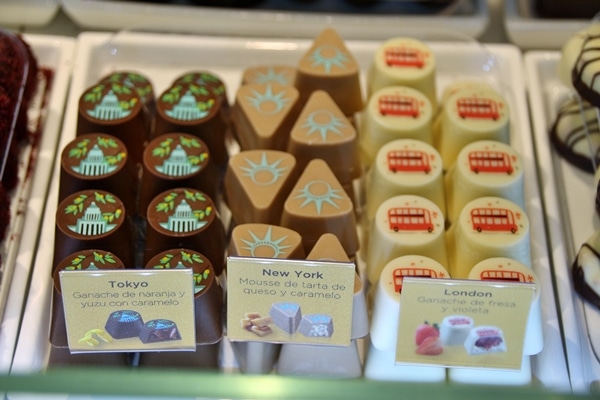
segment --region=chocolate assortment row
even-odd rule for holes
[[[420,276],[498,281],[506,274],[518,281],[537,281],[531,267],[528,220],[524,210],[522,161],[510,144],[509,106],[499,92],[478,81],[455,82],[437,99],[435,54],[425,43],[409,38],[395,38],[380,45],[367,76],[367,101],[363,100],[358,63],[334,29],[324,29],[296,65],[261,65],[245,69],[231,106],[220,78],[210,72],[193,72],[174,79],[172,85],[155,98],[149,81],[137,73],[117,72],[98,81],[81,96],[76,138],[61,152],[60,203],[58,207],[54,270],[80,252],[105,250],[126,267],[151,268],[167,253],[196,252],[213,279],[195,310],[212,316],[213,329],[208,334],[206,318],[198,327],[197,353],[211,353],[201,358],[215,360],[214,345],[221,341],[222,307],[219,279],[225,279],[225,256],[339,260],[367,264],[362,277],[357,266],[351,347],[347,348],[254,342],[231,343],[241,372],[310,375],[395,380],[420,380],[413,371],[395,366],[389,339],[377,339],[397,331],[397,321],[382,317],[381,309],[399,307],[401,286],[386,287],[391,277]],[[524,357],[522,370],[506,376],[506,384],[524,384],[532,380],[528,357],[542,349],[531,346]],[[268,334],[261,315],[247,315],[241,325],[261,336]],[[370,332],[369,349],[363,366],[357,342]],[[421,270],[399,268],[409,257],[418,258]],[[447,373],[434,368],[426,380],[447,380]],[[493,259],[497,264],[478,274],[477,265]],[[532,335],[541,335],[540,321],[532,317]],[[149,352],[140,356],[140,366],[160,354]],[[219,216],[222,209],[232,216],[227,227]],[[501,330],[496,330],[497,351],[503,351]],[[445,344],[436,342],[423,352],[438,351]],[[241,150],[228,153],[233,142]],[[367,301],[373,314],[367,318]]]

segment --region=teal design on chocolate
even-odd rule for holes
[[[134,311],[128,310],[122,310],[120,311],[116,311],[110,314],[109,318],[117,321],[118,322],[131,322],[135,321],[140,320],[141,317],[139,313]]]
[[[272,238],[272,227],[269,227],[263,238],[259,238],[256,234],[251,231],[247,231],[252,237],[251,241],[249,240],[241,239],[247,246],[243,248],[249,251],[252,256],[256,256],[255,254],[255,250],[260,247],[268,247],[272,249],[273,253],[272,258],[280,258],[280,256],[285,254],[287,249],[292,246],[281,244],[287,239],[287,235],[277,239]]]
[[[329,204],[337,209],[339,207],[335,200],[341,199],[345,198],[338,193],[342,190],[332,188],[328,182],[321,180],[314,180],[307,183],[303,188],[298,191],[301,193],[294,198],[299,199],[305,199],[300,205],[300,209],[314,202],[318,216],[321,214],[323,203]],[[320,193],[312,193],[310,188],[316,185],[323,186],[325,190],[321,190]]]
[[[153,92],[152,86],[146,77],[140,74],[128,72],[129,73],[114,72],[103,81],[111,83],[111,87],[114,92],[117,93],[122,90],[123,87],[127,89],[132,89],[145,101]]]
[[[330,45],[324,45],[318,47],[310,54],[310,58],[312,61],[312,66],[316,68],[322,65],[326,73],[331,73],[334,66],[340,69],[346,69],[346,64],[350,59],[342,50],[337,47]],[[332,55],[326,55],[324,54],[331,51]]]
[[[239,167],[244,171],[244,175],[250,178],[255,185],[268,186],[277,182],[288,168],[289,167],[279,167],[279,165],[283,160],[283,158],[279,158],[271,163],[268,162],[266,152],[263,152],[262,154],[260,163],[256,163],[249,158],[245,158],[245,160],[250,167]],[[271,176],[271,179],[262,180],[258,178],[258,175],[264,176],[265,174],[260,174],[266,172],[266,174]]]
[[[154,269],[171,269],[194,268],[194,272],[198,270],[200,264],[205,264],[202,256],[196,253],[191,253],[181,250],[178,256],[179,259],[173,267],[172,261],[177,255],[169,253],[164,254],[157,263],[151,267]],[[206,282],[211,276],[211,271],[209,268],[205,268],[201,273],[195,272],[193,273],[194,287],[194,294],[197,294],[204,290],[207,286]]]
[[[112,121],[126,118],[131,114],[131,110],[137,103],[137,98],[134,97],[129,100],[120,100],[116,93],[112,89],[103,95],[104,85],[100,84],[89,90],[84,96],[84,101],[95,104],[94,108],[85,112],[89,115],[94,118],[105,121]],[[127,88],[128,94],[132,92]]]
[[[339,136],[343,136],[343,132],[339,128],[346,125],[343,119],[335,116],[331,111],[325,110],[318,110],[313,112],[307,117],[302,126],[303,127],[308,129],[305,136],[310,136],[313,134],[318,132],[322,141],[326,142],[329,132]],[[321,119],[326,122],[317,122]]]
[[[215,98],[210,98],[206,101],[198,101],[196,96],[210,96],[211,92],[207,87],[195,85],[186,85],[186,87],[179,85],[175,85],[169,89],[166,93],[162,95],[161,100],[165,103],[173,104],[172,109],[164,111],[166,115],[176,120],[183,121],[189,121],[200,120],[209,115],[212,108],[215,104]],[[185,92],[182,92],[185,88]]]
[[[192,192],[185,190],[185,198],[181,200],[177,206],[175,206],[175,201],[180,194],[173,192],[164,197],[163,202],[159,202],[156,206],[156,212],[173,212],[168,217],[167,222],[159,222],[159,225],[166,230],[178,233],[184,233],[198,230],[205,226],[208,222],[203,220],[212,213],[212,207],[208,206],[204,209],[192,209],[188,201],[193,203],[197,201],[206,201],[206,197],[201,192]]]
[[[105,156],[103,150],[96,143],[80,163],[78,166],[72,166],[73,171],[85,176],[102,176],[113,172],[119,167],[114,163],[117,161],[121,161],[124,157],[124,153],[121,153],[116,156]],[[71,156],[70,152],[69,156]]]
[[[267,115],[273,115],[282,111],[291,100],[291,99],[285,97],[285,89],[275,94],[271,85],[267,85],[263,94],[255,88],[251,90],[253,96],[247,96],[246,99],[251,106],[256,109],[259,113]]]
[[[94,196],[95,201],[91,202],[88,207],[84,209],[84,201],[88,198],[84,193],[76,197],[71,204],[67,205],[65,209],[65,214],[72,214],[76,215],[81,212],[83,212],[82,216],[76,220],[76,225],[67,225],[68,229],[83,236],[92,236],[101,235],[114,229],[119,224],[111,224],[115,220],[120,218],[123,212],[119,207],[112,212],[103,212],[97,204],[116,203],[115,197],[110,194],[103,194],[95,191]]]
[[[177,82],[187,83],[191,83],[195,84],[199,86],[206,86],[210,88],[216,95],[220,96],[225,94],[225,87],[220,79],[215,75],[211,73],[205,72],[194,72],[183,75]]]
[[[110,264],[116,264],[116,261],[111,253],[107,253],[103,254],[95,251],[93,253],[95,259],[90,261],[87,265],[84,265],[84,261],[86,260],[87,256],[80,254],[76,256],[72,261],[71,259],[71,264],[63,269],[67,270],[97,270],[98,268],[95,263],[96,262],[103,264],[109,263]]]
[[[274,82],[285,86],[291,85],[291,78],[286,73],[282,71],[277,73],[273,67],[269,67],[266,72],[256,71],[252,80],[252,83],[263,84]]]
[[[163,158],[167,157],[163,164],[154,166],[155,170],[167,176],[171,176],[176,177],[190,175],[195,173],[201,169],[200,164],[204,162],[208,157],[208,152],[202,152],[199,154],[188,154],[184,147],[190,148],[201,148],[200,142],[196,139],[181,136],[178,143],[175,145],[175,149],[172,149],[173,141],[172,137],[160,142],[158,146],[152,149],[152,155],[158,157]]]

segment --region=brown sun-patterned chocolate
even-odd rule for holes
[[[173,248],[189,248],[205,255],[210,261],[216,274],[220,275],[224,267],[225,237],[224,228],[214,202],[207,194],[192,188],[175,188],[158,194],[150,203],[146,211],[147,227],[144,255],[144,265],[157,253]]]
[[[259,65],[247,68],[243,71],[241,85],[252,84],[259,84],[274,83],[285,86],[293,86],[295,81],[296,71],[296,67],[290,65],[275,64],[271,65]]]
[[[143,111],[143,102],[136,91],[131,89],[124,84],[108,82],[100,82],[86,89],[79,99],[79,109],[77,125],[77,135],[102,132],[110,134],[122,140],[128,148],[131,158],[136,162],[140,162],[143,146],[148,137],[150,127]]]
[[[298,171],[295,158],[289,153],[273,150],[249,150],[237,153],[230,158],[225,175],[224,195],[226,203],[231,211],[233,221],[238,224],[249,223],[258,223],[279,224],[283,204],[295,182],[298,176]]]
[[[214,160],[217,165],[224,165],[227,161],[228,156],[225,144],[225,138],[228,131],[228,126],[226,117],[222,110],[223,100],[211,88],[203,84],[186,83],[179,81],[163,91],[157,99],[157,118],[154,136],[175,132],[182,132],[194,135],[203,140],[209,148]]]
[[[99,133],[78,136],[64,147],[61,154],[61,170],[59,186],[59,202],[69,195],[80,190],[95,189],[114,192],[123,202],[131,216],[135,210],[136,184],[137,178],[136,169],[128,155],[128,151],[124,143],[119,139],[111,135]]]
[[[283,86],[276,83],[267,83],[263,84],[249,84],[240,87],[237,92],[231,115],[234,134],[242,150],[269,149],[285,151],[287,146],[290,131],[301,109],[298,90],[291,86]]]
[[[187,248],[174,248],[158,253],[145,264],[145,269],[174,269],[189,268],[193,269],[196,336],[197,344],[205,344],[214,343],[220,340],[222,336],[222,309],[223,305],[222,290],[216,277],[212,264],[208,258],[201,253]]]
[[[354,256],[359,246],[353,203],[325,161],[319,159],[311,160],[285,201],[280,225],[295,230],[302,236],[305,252],[309,253],[312,248],[322,234],[327,233],[332,233],[337,236],[349,257]]]
[[[217,191],[217,171],[211,160],[211,155],[207,145],[200,139],[193,135],[185,133],[171,133],[155,137],[144,149],[142,183],[140,189],[140,200],[139,211],[144,215],[150,201],[161,192],[179,187],[194,187],[208,194],[210,198],[215,198]]]
[[[101,249],[112,252],[124,262],[127,267],[134,267],[134,256],[132,232],[123,202],[111,192],[99,190],[85,190],[73,193],[60,202],[57,208],[56,217],[54,259],[53,265],[56,266],[58,262],[71,253],[88,249]]]
[[[359,157],[358,137],[356,130],[327,92],[319,90],[312,93],[291,131],[288,147],[288,152],[294,155],[298,163],[298,169],[303,170],[310,160],[318,158],[325,160],[342,186],[349,184],[361,175],[361,165]]]
[[[248,257],[271,258],[298,259],[303,259],[305,255],[304,249],[302,243],[302,237],[295,231],[287,228],[275,225],[255,223],[244,224],[238,225],[233,229],[229,246],[229,255],[233,256]]]
[[[334,29],[326,28],[314,39],[313,44],[298,63],[295,85],[300,94],[301,103],[305,103],[311,93],[317,90],[323,90],[328,93],[346,116],[350,116],[363,108],[363,102],[359,76],[360,72],[358,64],[353,56],[346,46],[344,41]]]

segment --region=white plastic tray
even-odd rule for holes
[[[12,200],[11,208],[13,216],[6,241],[2,245],[4,274],[0,290],[6,291],[5,308],[0,327],[0,373],[7,372],[10,368],[16,343],[19,326],[26,297],[27,285],[32,267],[43,212],[45,208],[46,198],[60,130],[64,105],[66,100],[75,45],[74,38],[37,35],[25,35],[24,39],[30,44],[40,66],[51,69],[54,74],[46,108],[43,110],[41,139],[36,148],[29,148],[24,152],[20,163],[21,177],[20,183]]]
[[[42,26],[49,23],[59,10],[59,0],[2,0],[0,3],[0,25],[21,26]]]
[[[550,143],[548,133],[557,111],[559,103],[571,92],[558,78],[557,67],[560,57],[560,52],[547,52],[533,51],[525,54],[526,75],[529,83],[529,96],[534,133],[540,164],[543,168],[540,179],[542,186],[542,193],[546,209],[550,240],[560,306],[565,334],[569,368],[574,391],[589,391],[591,383],[600,381],[600,311],[580,299],[574,290],[570,272],[571,266],[579,248],[600,226],[600,219],[594,210],[595,190],[593,174],[583,172],[567,163],[555,152]]]
[[[142,72],[152,80],[156,93],[162,92],[178,75],[191,70],[207,70],[218,74],[225,82],[230,100],[234,98],[244,68],[263,63],[296,65],[313,41],[309,39],[276,39],[187,36],[172,34],[119,33],[115,35],[87,32],[78,37],[78,50],[60,145],[61,148],[74,137],[77,114],[77,103],[82,91],[102,76],[114,70],[128,69]],[[536,380],[546,387],[559,391],[570,391],[570,387],[553,294],[541,203],[538,187],[522,69],[522,59],[520,51],[512,45],[488,45],[484,47],[474,42],[428,42],[437,57],[438,71],[436,75],[439,95],[449,83],[462,79],[476,79],[485,81],[503,93],[510,107],[512,144],[521,155],[525,166],[526,208],[531,225],[533,266],[542,283],[545,349],[533,361]],[[48,349],[48,328],[51,292],[50,265],[47,261],[53,253],[54,217],[56,208],[57,184],[50,191],[35,264],[34,276],[49,278],[32,280],[23,326],[13,366],[13,372],[33,372],[44,368]],[[377,48],[382,44],[378,41],[359,41],[347,40],[346,44],[357,60],[363,72],[367,70]],[[54,173],[55,179],[58,175],[56,164]]]
[[[326,25],[333,27],[346,39],[384,39],[397,35],[398,29],[433,27],[457,31],[473,38],[478,37],[487,27],[489,17],[487,0],[462,0],[469,12],[457,13],[449,15],[385,15],[295,12],[285,11],[275,11],[257,8],[242,9],[206,7],[181,4],[162,4],[147,2],[119,1],[114,0],[61,0],[63,9],[79,26],[89,29],[144,29],[157,31],[182,32],[209,35],[225,35],[294,38],[312,38]]]
[[[554,50],[559,49],[572,35],[588,26],[593,15],[590,15],[589,20],[581,19],[549,19],[537,17],[532,9],[534,2],[527,0],[504,0],[505,27],[509,40],[523,49],[536,50]]]

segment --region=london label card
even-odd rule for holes
[[[403,282],[396,350],[396,364],[430,364],[451,367],[471,367],[497,369],[520,369],[522,362],[524,342],[529,312],[536,286],[526,283],[485,282],[467,280],[425,279],[405,277]]]
[[[227,316],[228,338],[233,341],[253,341],[282,343],[286,342],[335,346],[346,346],[350,345],[355,273],[355,263],[340,262],[257,258],[229,257],[227,264],[228,283],[227,298]]]
[[[192,268],[166,270],[130,270],[60,271],[60,278],[69,348],[72,353],[139,351],[195,350],[196,340],[194,318],[194,285]]]

